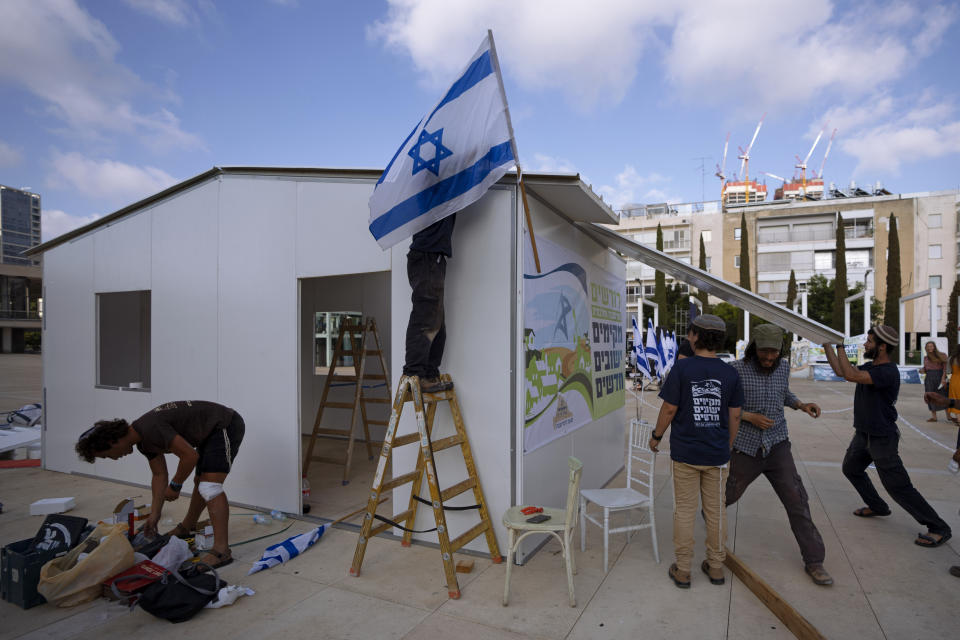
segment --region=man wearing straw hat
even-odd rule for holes
[[[844,457],[841,469],[867,505],[854,511],[854,515],[861,517],[889,516],[891,512],[889,507],[877,492],[865,471],[872,462],[887,493],[918,522],[929,530],[925,533],[920,531],[914,543],[923,547],[939,547],[953,536],[950,527],[914,487],[899,455],[898,449],[900,434],[896,424],[898,415],[895,407],[900,385],[899,370],[891,360],[890,353],[899,343],[897,331],[893,327],[878,324],[870,330],[864,348],[864,356],[872,361],[855,368],[846,356],[841,344],[836,352],[830,344],[822,345],[828,361],[836,374],[848,381],[857,383],[854,399],[854,435]]]
[[[782,358],[783,330],[774,324],[763,324],[754,329],[743,359],[731,363],[740,376],[744,392],[744,402],[740,428],[734,442],[726,488],[726,506],[734,504],[761,473],[767,478],[787,512],[790,525],[800,549],[806,572],[816,585],[833,585],[833,578],[824,570],[825,547],[821,536],[811,517],[807,494],[794,462],[784,412],[785,405],[815,418],[820,416],[820,407],[814,403],[803,403],[789,389],[790,362]]]

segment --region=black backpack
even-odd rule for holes
[[[139,604],[141,608],[155,616],[177,623],[189,620],[215,598],[220,589],[227,585],[208,564],[196,563],[196,568],[205,567],[208,572],[201,572],[193,568],[185,576],[176,571],[166,573],[141,591],[133,605]],[[114,584],[115,593],[120,597],[125,597],[118,593]]]

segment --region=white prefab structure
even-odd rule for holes
[[[147,485],[149,469],[139,454],[87,465],[73,451],[78,435],[100,418],[121,417],[130,420],[169,400],[208,399],[235,408],[246,421],[246,435],[225,488],[232,502],[300,513],[301,435],[310,432],[323,380],[316,370],[317,313],[357,312],[377,319],[395,389],[402,368],[410,295],[406,272],[407,241],[382,252],[367,229],[367,202],[380,171],[218,167],[33,249],[44,256],[44,468]],[[447,340],[443,368],[455,381],[475,459],[501,545],[506,542],[499,515],[512,504],[563,504],[568,455],[584,461],[583,487],[599,488],[623,466],[626,417],[622,406],[524,455],[525,382],[524,257],[530,246],[514,176],[508,175],[479,201],[458,214],[446,280]],[[574,175],[525,175],[536,236],[624,283],[624,261],[584,232],[576,223],[613,223],[616,215]],[[438,454],[437,465],[442,487],[462,480],[460,466]],[[476,522],[473,512],[450,512],[451,538]],[[441,405],[435,432],[441,438],[453,429],[449,411]],[[400,449],[393,468],[397,475],[411,469],[415,460]],[[407,406],[399,433],[414,431],[412,405]],[[409,492],[401,487],[393,496],[397,512],[404,510]],[[419,523],[433,521],[428,511],[422,511]],[[485,549],[482,536],[470,548]]]

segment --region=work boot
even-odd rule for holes
[[[805,565],[805,571],[811,578],[815,584],[823,586],[828,586],[833,584],[833,578],[828,574],[820,563],[814,563]]]
[[[433,377],[431,378],[421,378],[420,382],[421,392],[424,393],[438,393],[449,390],[453,388],[453,382],[446,382],[437,377]]]
[[[675,562],[669,567],[668,574],[678,588],[686,589],[690,589],[690,576],[689,572],[681,572]]]
[[[724,574],[722,568],[714,568],[710,567],[708,561],[704,560],[701,565],[702,571],[709,577],[711,584],[718,585],[723,585],[725,581]]]

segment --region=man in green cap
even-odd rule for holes
[[[726,506],[734,504],[761,473],[767,478],[787,512],[791,528],[800,548],[806,572],[817,585],[832,585],[833,579],[823,568],[825,549],[821,535],[812,520],[806,492],[792,456],[784,410],[785,406],[802,411],[814,418],[820,417],[820,407],[814,403],[803,403],[789,389],[790,366],[788,360],[781,357],[783,330],[772,324],[764,324],[755,328],[742,360],[731,363],[740,376],[744,392],[744,402],[740,428],[734,441],[726,487]]]

